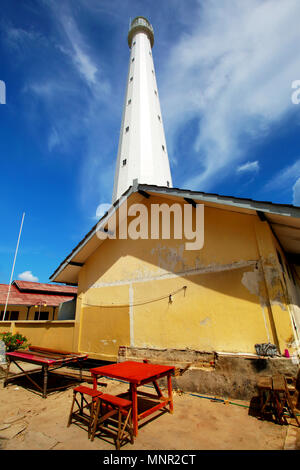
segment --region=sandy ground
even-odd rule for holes
[[[122,451],[149,450],[281,450],[300,450],[300,433],[293,420],[289,419],[289,425],[282,426],[270,421],[263,421],[251,415],[248,401],[233,400],[226,404],[202,397],[176,391],[174,391],[174,413],[159,414],[156,418],[145,422],[141,427],[133,445],[127,443],[122,447]],[[72,399],[72,388],[50,393],[45,400],[27,387],[28,381],[14,382],[3,388],[3,376],[0,380],[0,448],[4,450],[102,450],[111,451],[115,450],[113,440],[96,437],[93,443],[88,439],[87,432],[76,424],[66,427]],[[108,393],[117,394],[128,390],[127,384],[115,380],[101,379],[106,385],[99,388]],[[151,391],[148,386],[145,391]]]

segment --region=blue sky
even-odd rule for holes
[[[174,186],[182,188],[275,202],[300,205],[300,104],[292,103],[292,83],[300,78],[300,34],[299,27],[300,5],[299,0],[222,0],[159,0],[1,0],[0,39],[0,79],[6,84],[6,104],[0,104],[1,207],[0,256],[0,282],[5,283],[9,281],[22,214],[26,212],[14,276],[48,283],[50,275],[96,222],[95,215],[99,204],[110,203],[111,199],[129,56],[127,37],[129,19],[139,15],[146,16],[154,26],[155,38],[153,55]]]

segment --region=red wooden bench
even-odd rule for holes
[[[116,396],[108,394],[101,394],[97,399],[97,403],[91,433],[91,440],[92,442],[98,429],[102,432],[106,432],[114,437],[117,450],[119,450],[123,442],[129,440],[133,444],[134,442],[132,420],[132,401]],[[117,415],[117,419],[113,418]]]
[[[79,386],[73,389],[73,399],[69,416],[67,427],[69,427],[73,420],[78,421],[87,425],[88,433],[88,439],[91,435],[91,431],[94,420],[97,402],[98,397],[102,395],[102,392],[85,386]],[[80,396],[80,401],[77,400],[77,394],[81,395]],[[74,412],[74,408],[75,403],[77,404],[77,408]],[[90,397],[91,399],[89,402],[86,397]],[[86,413],[86,408],[90,412]]]

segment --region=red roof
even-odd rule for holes
[[[24,281],[14,281],[11,286],[8,305],[25,305],[27,306],[36,305],[40,303],[44,303],[48,306],[57,306],[63,302],[71,300],[75,298],[78,289],[71,286],[58,286],[49,284],[35,283]],[[6,303],[7,296],[9,285],[5,284],[0,284],[0,305],[5,305]],[[49,286],[53,288],[57,287],[57,290],[53,289],[53,294]],[[27,287],[27,293],[26,291],[25,284]],[[33,289],[37,292],[32,292]],[[58,293],[54,293],[58,290]],[[20,282],[21,284],[19,289]]]
[[[13,281],[13,283],[20,289],[18,290],[42,291],[53,292],[58,293],[69,294],[77,294],[77,287],[73,286],[57,285],[56,284],[42,283],[26,281],[18,280]]]

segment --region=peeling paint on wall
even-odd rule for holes
[[[252,266],[256,266],[259,261],[255,260],[243,261],[244,260],[224,265],[220,264],[212,264],[200,267],[196,269],[192,269],[184,271],[176,272],[163,272],[162,274],[152,273],[149,271],[148,275],[141,279],[140,277],[134,277],[122,280],[118,280],[110,282],[97,282],[89,286],[89,288],[116,287],[115,286],[127,285],[131,283],[137,283],[176,278],[180,277],[198,275],[212,273],[217,273],[239,269]],[[136,271],[134,274],[136,275]]]
[[[262,280],[262,276],[260,270],[256,267],[253,271],[247,272],[244,273],[242,279],[242,283],[248,290],[251,294],[255,295],[260,298],[261,296],[261,288],[260,284]]]
[[[202,326],[204,326],[211,323],[211,319],[208,317],[205,318],[201,321],[198,323]]]
[[[173,271],[179,262],[181,265],[181,269],[184,270],[186,266],[185,267],[185,262],[183,254],[184,254],[185,246],[184,244],[180,244],[175,248],[169,247],[168,245],[164,246],[159,244],[157,248],[152,248],[151,253],[153,255],[158,254],[158,265],[159,267],[168,271]]]
[[[244,273],[242,279],[242,283],[248,290],[251,294],[255,295],[260,299],[260,303],[262,307],[268,306],[267,305],[264,292],[264,278],[267,285],[271,288],[271,292],[269,292],[269,301],[271,305],[279,305],[283,310],[287,310],[286,306],[286,302],[283,293],[283,288],[281,280],[279,276],[277,268],[272,263],[274,262],[274,258],[272,255],[268,260],[263,262],[264,270],[263,274],[261,267],[261,263],[257,264],[257,267],[252,271]]]
[[[269,290],[270,301],[271,305],[276,305],[280,306],[282,310],[287,310],[287,300],[284,295],[284,287],[281,280],[279,273],[275,256],[271,255],[264,261],[264,268],[265,278],[267,283],[271,288],[271,293]]]

